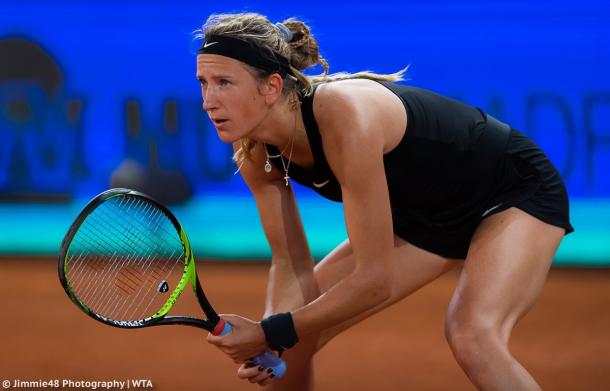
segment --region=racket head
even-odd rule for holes
[[[115,327],[133,328],[150,326],[156,324],[191,324],[206,328],[214,326],[205,321],[180,317],[166,317],[166,315],[190,281],[193,289],[198,285],[193,255],[185,232],[175,216],[164,206],[145,194],[129,189],[120,188],[107,190],[93,198],[79,214],[68,230],[60,247],[58,267],[59,278],[64,289],[72,301],[92,318]]]

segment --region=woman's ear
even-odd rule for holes
[[[282,95],[283,83],[283,79],[278,73],[274,73],[268,77],[261,87],[261,94],[264,98],[266,103],[270,105],[274,104]]]

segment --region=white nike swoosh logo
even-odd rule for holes
[[[497,205],[493,206],[493,207],[486,210],[482,215],[482,217],[484,217],[494,210],[501,206],[504,203],[500,203]]]
[[[312,182],[314,186],[314,187],[319,188],[320,188],[324,186],[330,182],[330,180],[326,180],[325,182],[321,183],[317,183],[314,181]]]
[[[204,43],[203,47],[206,48],[213,45],[219,43],[217,42],[207,42],[205,43]]]

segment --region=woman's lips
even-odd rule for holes
[[[213,124],[217,127],[227,122],[228,120],[229,119],[215,118],[213,119],[212,120]]]

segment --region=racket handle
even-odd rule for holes
[[[227,322],[223,319],[221,317],[219,321],[216,325],[216,326],[212,332],[213,335],[218,336],[223,336],[231,332],[232,330],[232,326]]]
[[[265,368],[272,368],[274,374],[276,379],[281,379],[285,374],[287,369],[285,361],[271,352],[266,351],[260,354],[253,359],[254,364],[261,366]],[[217,335],[224,336],[232,331],[232,326],[227,322],[221,319],[212,333],[212,334]]]
[[[287,369],[285,361],[271,352],[267,351],[260,354],[253,359],[254,364],[261,366],[265,368],[272,368],[274,374],[276,379],[281,379],[284,375]]]

